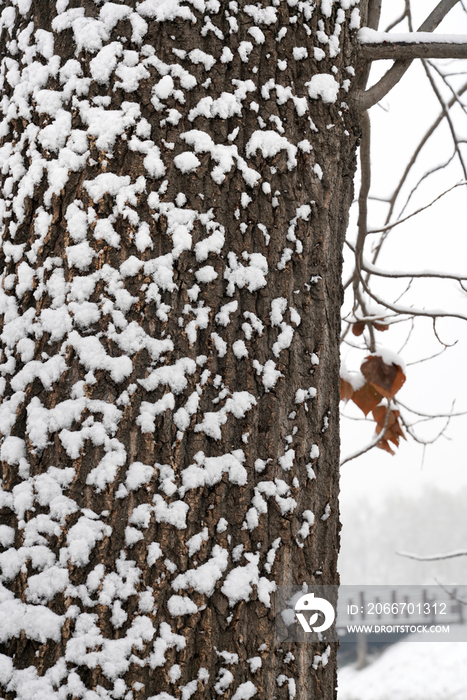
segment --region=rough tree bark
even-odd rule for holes
[[[159,698],[334,698],[336,685],[335,654],[322,645],[275,646],[271,598],[276,584],[337,583],[339,436],[338,432],[341,253],[351,199],[359,121],[347,103],[352,81],[358,22],[356,0],[251,4],[213,0],[129,0],[117,3],[86,0],[5,0],[0,7],[2,234],[1,336],[0,629],[0,688],[4,698]]]

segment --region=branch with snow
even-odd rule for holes
[[[362,54],[368,61],[379,60],[411,60],[417,58],[437,58],[441,59],[462,58],[467,58],[467,35],[434,35],[428,32],[396,33],[388,33],[378,32],[368,28],[362,28],[359,33],[359,39]]]
[[[444,554],[437,554],[425,556],[422,556],[411,553],[403,552],[396,552],[397,555],[407,558],[419,561],[435,561],[448,559],[455,558],[463,556],[467,556],[467,550],[459,550]]]
[[[358,109],[362,111],[366,110],[378,103],[400,80],[407,70],[415,56],[405,59],[401,59],[397,56],[393,57],[398,59],[393,65],[378,82],[369,89],[365,91],[362,90],[358,91],[354,98],[355,103]],[[457,4],[458,0],[441,0],[438,4],[418,29],[418,33],[423,32],[433,32],[452,8]]]

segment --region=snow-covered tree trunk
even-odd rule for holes
[[[323,645],[275,645],[272,598],[276,585],[337,582],[339,348],[341,253],[350,203],[358,126],[347,100],[354,71],[358,0],[289,1],[249,4],[211,0],[126,0],[6,0],[0,4],[1,112],[1,313],[0,652],[0,689],[4,699],[73,698],[177,699],[202,698],[334,698],[336,656]]]

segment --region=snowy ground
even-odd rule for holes
[[[416,643],[403,640],[384,651],[381,656],[363,670],[357,671],[353,665],[343,668],[339,674],[339,683],[338,700],[467,700],[467,642],[430,642]]]

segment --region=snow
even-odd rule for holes
[[[104,369],[110,372],[112,379],[117,383],[121,382],[129,376],[133,369],[132,361],[127,356],[115,357],[108,356],[103,346],[96,337],[82,337],[76,331],[72,331],[68,337],[68,341],[75,351],[79,358],[81,364],[87,369],[93,371],[97,369]]]
[[[109,537],[112,531],[112,528],[98,520],[92,519],[85,515],[82,515],[76,524],[71,527],[68,531],[66,540],[68,557],[71,563],[77,566],[83,566],[89,563],[91,553],[97,542],[102,540],[104,536]]]
[[[316,395],[316,390],[314,387],[310,387],[306,390],[302,389],[297,389],[295,396],[295,404],[301,404],[308,400],[313,399]]]
[[[259,27],[255,26],[248,29],[248,33],[253,37],[257,44],[263,44],[265,40],[265,36],[263,31],[259,28]]]
[[[253,49],[253,45],[251,42],[247,41],[241,41],[237,49],[239,54],[242,61],[243,62],[247,63],[249,59],[249,56]]]
[[[213,340],[219,358],[225,357],[227,350],[227,343],[222,339],[220,335],[215,332],[211,333],[211,337]]]
[[[130,176],[118,176],[112,173],[102,173],[93,180],[84,181],[83,185],[88,192],[90,197],[94,202],[98,202],[106,192],[114,196],[118,194],[121,188],[129,186],[131,181]]]
[[[216,61],[213,56],[206,53],[199,49],[195,49],[189,52],[188,56],[192,63],[196,64],[203,64],[206,71],[209,71],[215,63]]]
[[[333,76],[329,74],[315,74],[307,84],[309,97],[315,99],[321,98],[324,103],[328,104],[336,102],[339,88],[339,85]]]
[[[220,533],[225,532],[228,528],[228,521],[224,518],[220,518],[216,528],[217,532]]]
[[[257,656],[255,657],[250,657],[247,661],[248,665],[249,663],[251,673],[255,673],[258,669],[262,667],[262,661],[261,657]]]
[[[263,287],[267,284],[266,276],[268,272],[268,265],[266,257],[260,253],[252,253],[250,254],[245,251],[242,255],[243,259],[249,263],[245,266],[239,262],[236,255],[231,252],[228,255],[228,267],[226,267],[224,274],[224,278],[228,280],[227,293],[228,296],[233,296],[236,287],[240,288],[246,287],[252,293]]]
[[[196,153],[209,153],[211,158],[218,163],[211,172],[212,179],[218,184],[222,184],[226,177],[225,173],[229,172],[236,163],[245,181],[248,185],[253,186],[259,181],[260,175],[254,170],[248,167],[245,161],[239,156],[237,147],[233,145],[216,144],[208,133],[195,129],[180,134],[180,138],[193,147]]]
[[[263,7],[257,5],[245,5],[243,9],[248,15],[252,17],[255,25],[262,24],[270,25],[275,23],[277,20],[277,9],[271,6]]]
[[[230,322],[230,315],[236,311],[238,307],[238,301],[235,300],[229,303],[222,306],[220,310],[216,316],[216,323],[223,326],[227,326]]]
[[[173,20],[177,17],[195,22],[196,22],[196,18],[187,7],[180,7],[179,0],[145,0],[137,6],[137,12],[143,17],[160,22]]]
[[[198,606],[189,598],[184,596],[172,595],[167,602],[167,607],[172,617],[176,617],[186,615],[190,615],[195,614],[198,610]]]
[[[185,543],[188,548],[188,553],[191,558],[196,552],[198,552],[204,542],[208,540],[209,533],[208,532],[208,527],[204,527],[202,531],[193,536]]]
[[[224,694],[229,686],[233,683],[234,677],[232,673],[228,670],[224,668],[220,668],[218,676],[218,680],[214,686],[214,689],[218,695]]]
[[[253,133],[246,145],[246,153],[247,157],[252,157],[259,149],[264,158],[273,157],[277,155],[281,150],[287,151],[287,162],[289,171],[297,165],[296,155],[297,151],[297,147],[289,141],[286,137],[279,135],[276,131],[268,130],[262,130]]]
[[[172,501],[169,505],[159,493],[154,496],[154,511],[156,522],[165,522],[179,529],[184,529],[187,527],[186,518],[189,508],[188,504],[181,501]]]
[[[257,400],[253,395],[246,391],[234,392],[231,398],[227,399],[225,406],[216,412],[206,412],[203,417],[203,420],[195,426],[194,432],[202,432],[216,440],[220,440],[222,437],[221,426],[227,422],[228,414],[232,414],[237,418],[243,418],[252,407],[257,404]]]
[[[289,449],[283,456],[278,459],[279,464],[284,471],[288,471],[292,468],[294,461],[295,453],[295,449]]]
[[[152,240],[150,235],[149,226],[146,222],[142,222],[138,230],[135,235],[135,244],[139,252],[144,252],[148,247],[152,249],[153,245]],[[123,266],[127,261],[125,261],[122,265],[120,269],[121,273],[124,274],[122,270]],[[137,272],[141,266],[141,264],[138,264],[138,270],[133,274],[137,274]],[[139,263],[142,261],[137,261]]]
[[[22,630],[26,637],[32,640],[44,643],[49,639],[58,642],[61,637],[61,630],[64,620],[64,616],[58,615],[43,605],[31,605],[25,604],[16,599],[12,599],[5,602],[0,603],[0,643],[7,643],[11,638],[18,637]]]
[[[295,60],[303,60],[307,58],[308,56],[308,52],[306,48],[307,47],[294,47],[293,50],[293,56]]]
[[[147,561],[149,566],[152,566],[159,558],[163,556],[162,550],[161,549],[159,543],[152,543],[148,545],[148,550]]]
[[[66,254],[70,267],[75,267],[82,271],[87,270],[91,264],[93,259],[96,255],[95,251],[92,249],[87,241],[82,241],[81,243],[71,246],[66,247]]]
[[[288,305],[287,300],[283,297],[278,297],[271,302],[271,306],[270,319],[272,326],[278,326],[282,322],[283,316],[286,310]]]
[[[237,567],[231,570],[227,576],[221,589],[222,593],[229,599],[229,605],[232,607],[241,600],[247,601],[253,592],[252,585],[258,585],[259,581],[259,570],[258,566],[259,558],[259,554],[255,555],[251,554],[245,554],[245,558],[250,562],[246,565]]]
[[[14,544],[15,536],[15,529],[6,525],[0,525],[0,545],[6,549],[10,547]]]
[[[410,642],[403,640],[385,650],[382,654],[363,670],[357,671],[352,665],[340,669],[338,680],[338,700],[392,700],[396,697],[410,698],[410,700],[443,700],[454,697],[459,700],[467,700],[466,670],[467,666],[467,648],[464,642]]]
[[[196,370],[196,362],[190,358],[182,358],[176,361],[174,365],[170,365],[158,368],[151,373],[146,379],[137,381],[148,391],[152,391],[161,385],[168,385],[174,394],[180,394],[186,388],[188,381],[185,375],[192,375]]]
[[[232,697],[232,700],[249,700],[257,693],[257,689],[255,685],[250,681],[246,681],[248,682],[243,683],[238,687],[236,691]]]
[[[248,357],[248,351],[245,344],[243,340],[238,340],[233,343],[232,348],[234,354],[236,358],[240,360],[241,359],[245,357]]]
[[[182,485],[179,490],[181,496],[183,497],[187,490],[207,485],[212,486],[220,481],[224,473],[227,473],[230,481],[235,484],[241,485],[245,485],[247,481],[247,472],[243,465],[245,460],[245,456],[242,450],[235,450],[235,451],[216,457],[205,457],[204,453],[200,452],[195,455],[195,463],[183,470],[182,475]]]
[[[161,100],[167,100],[172,93],[174,89],[174,83],[173,78],[169,75],[165,75],[154,85],[153,90],[154,94]]]
[[[287,349],[291,345],[294,333],[293,327],[286,324],[283,321],[280,325],[281,331],[272,347],[273,354],[278,358],[283,350]]]
[[[428,43],[451,44],[465,44],[465,35],[459,34],[439,34],[428,32],[416,32],[404,33],[380,32],[364,27],[359,30],[358,37],[361,44],[376,44],[383,43],[387,44],[408,43]]]
[[[201,165],[201,161],[191,152],[184,152],[174,157],[174,165],[183,173],[188,173],[193,172]]]
[[[404,359],[397,353],[387,348],[378,346],[375,352],[370,353],[373,355],[381,357],[381,358],[385,364],[390,365],[392,364],[400,366],[403,372],[406,373],[406,364]]]
[[[206,284],[211,282],[215,280],[218,276],[218,274],[215,270],[213,266],[208,265],[203,267],[196,271],[195,276],[198,282],[198,283],[202,283]]]
[[[303,522],[297,534],[304,539],[309,535],[311,531],[311,527],[315,521],[315,517],[311,510],[304,510],[302,516]]]
[[[234,56],[231,50],[227,47],[223,47],[223,48],[220,60],[223,63],[227,63],[233,60]]]
[[[222,576],[228,564],[228,551],[218,545],[215,545],[212,550],[210,559],[205,563],[199,566],[195,569],[189,569],[186,573],[178,575],[172,583],[172,588],[176,591],[192,588],[199,593],[209,596],[213,594],[217,582]]]
[[[90,62],[90,69],[93,79],[100,84],[108,84],[110,79],[111,74],[114,70],[117,64],[118,59],[122,53],[122,46],[120,42],[112,42],[101,49],[95,57]]]

